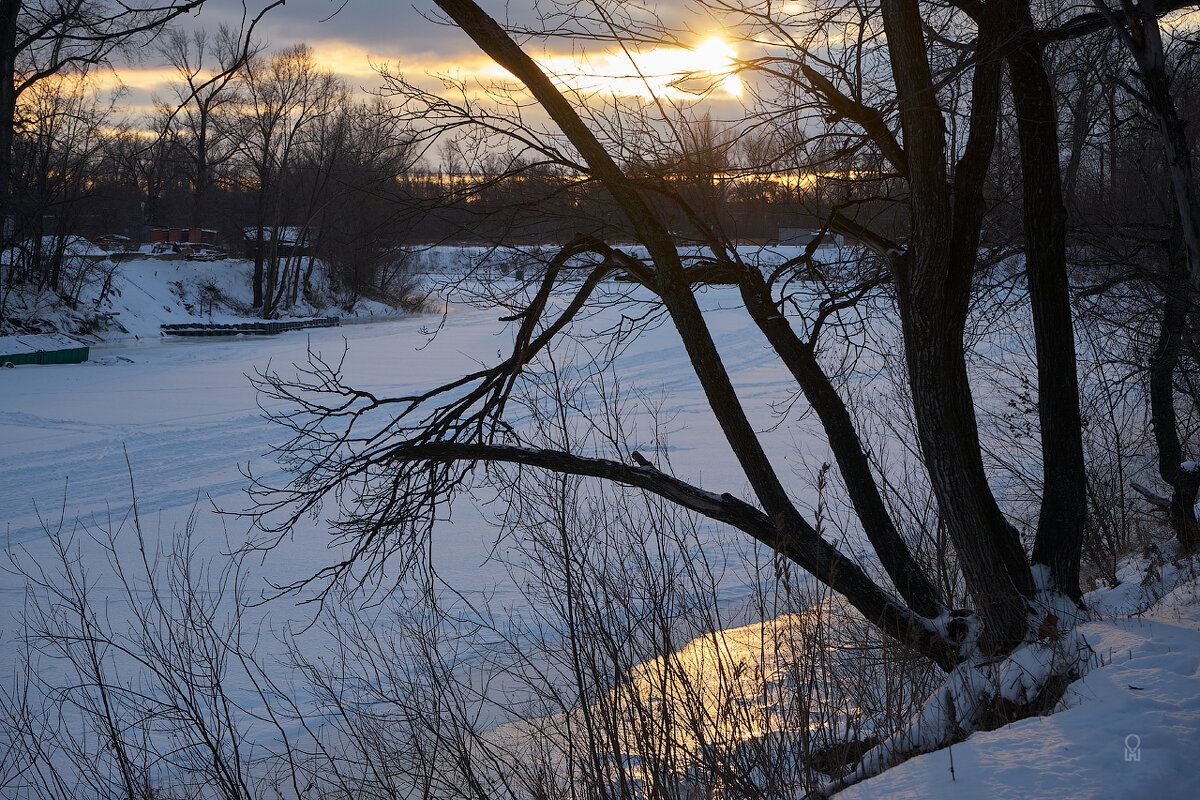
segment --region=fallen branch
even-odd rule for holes
[[[1132,481],[1129,486],[1143,496],[1143,498],[1156,507],[1169,511],[1171,508],[1171,499],[1156,492],[1137,481]]]

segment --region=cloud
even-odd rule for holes
[[[302,42],[309,44],[319,64],[341,76],[351,88],[370,91],[383,85],[376,68],[386,65],[390,72],[427,87],[436,86],[425,76],[444,75],[472,84],[507,84],[513,79],[478,50],[458,28],[437,23],[408,3],[384,0],[328,0],[290,0],[286,5],[270,10],[255,33],[271,50]],[[631,57],[618,50],[584,53],[567,50],[570,42],[550,40],[561,49],[531,53],[565,87],[585,97],[596,96],[648,99],[652,96],[684,102],[697,99],[729,101],[742,94],[742,82],[734,73],[734,47],[717,36],[699,37],[691,47],[654,47],[632,52]],[[140,63],[119,67],[120,79],[128,89],[128,105],[146,107],[151,97],[171,98],[170,82],[178,80],[172,69],[151,63],[152,54]],[[221,23],[239,29],[244,15],[241,0],[209,0],[198,15],[187,17],[185,25],[214,31]],[[502,2],[484,2],[485,9],[505,21],[533,23],[532,19],[522,20]],[[258,8],[249,6],[251,16]]]

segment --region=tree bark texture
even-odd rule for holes
[[[22,5],[21,0],[0,0],[0,17],[3,21],[3,28],[0,32],[0,249],[7,249],[10,245],[5,236],[5,221],[14,214],[11,192],[12,159],[15,134],[17,89],[16,80],[17,18]]]
[[[1005,16],[991,6],[980,13],[972,91],[971,128],[952,183],[948,177],[944,120],[937,103],[916,0],[884,0],[882,6],[892,71],[896,81],[909,178],[911,238],[908,249],[892,260],[919,441],[943,522],[956,549],[965,580],[984,626],[981,646],[988,652],[1003,653],[1023,640],[1027,626],[1026,598],[1033,594],[1032,574],[1016,531],[1005,521],[986,479],[965,359],[963,339],[984,208],[982,185],[994,143],[999,109],[1000,63],[998,45],[1005,33]]]

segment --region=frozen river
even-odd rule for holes
[[[60,517],[94,527],[124,515],[130,504],[132,476],[144,529],[166,538],[197,509],[200,540],[217,543],[214,553],[245,540],[250,524],[243,518],[217,515],[213,509],[246,510],[246,469],[270,483],[280,483],[285,475],[269,454],[272,446],[285,440],[285,432],[265,419],[248,376],[267,367],[285,374],[306,356],[306,347],[333,357],[348,347],[344,368],[348,383],[387,396],[429,387],[491,362],[506,349],[511,335],[497,311],[454,306],[435,337],[428,334],[441,320],[440,315],[426,315],[265,337],[131,341],[95,346],[87,364],[20,368],[0,372],[0,506],[6,549],[20,548],[36,559],[44,555],[43,521],[56,526]],[[674,331],[665,325],[643,336],[617,358],[616,371],[626,391],[660,403],[670,431],[670,451],[677,474],[713,490],[744,493],[745,484],[713,422]],[[710,292],[703,301],[713,310],[713,327],[740,391],[763,428],[779,423],[771,404],[788,400],[787,381],[741,313],[716,310],[733,297]],[[469,502],[460,502],[434,539],[433,559],[445,581],[462,591],[499,590],[503,599],[505,572],[487,560],[496,531]],[[308,575],[330,560],[323,525],[313,521],[286,540],[264,565],[270,580],[286,582]],[[3,629],[10,631],[25,588],[21,577],[3,571],[0,576]],[[768,437],[781,460],[807,455],[799,429],[788,422]],[[613,322],[602,314],[579,325],[581,335]]]

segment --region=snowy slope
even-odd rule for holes
[[[233,323],[257,316],[252,306],[251,262],[237,258],[209,261],[170,260],[138,254],[123,254],[119,262],[101,261],[89,267],[96,273],[80,292],[74,308],[46,293],[38,295],[16,292],[8,299],[7,318],[21,321],[25,329],[91,335],[93,340],[143,339],[160,336],[159,325],[193,322]],[[288,311],[291,317],[301,317],[330,313],[352,317],[395,316],[397,312],[379,303],[360,299],[350,313],[331,304],[317,307],[302,301]],[[107,281],[104,273],[112,273]]]
[[[1049,716],[1024,720],[991,732],[975,734],[959,745],[908,761],[839,794],[838,798],[907,798],[927,800],[943,798],[1200,798],[1200,763],[1197,759],[1197,741],[1200,736],[1200,584],[1197,579],[1197,560],[1188,569],[1172,571],[1177,584],[1144,614],[1087,622],[1082,628],[1098,665],[1069,689],[1061,710]],[[1138,613],[1143,594],[1122,586],[1089,594],[1089,604],[1111,614],[1119,610]],[[1126,566],[1131,577],[1143,571],[1145,565],[1130,561]]]

